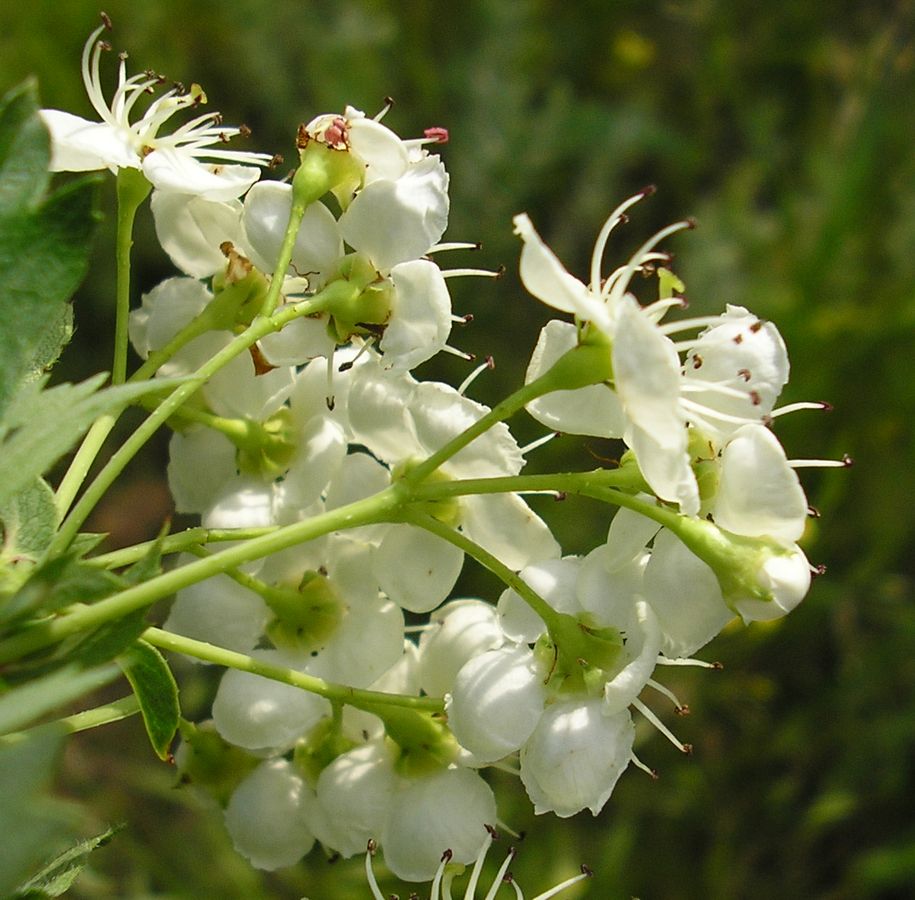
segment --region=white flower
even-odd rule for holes
[[[314,843],[314,837],[309,825],[309,813],[315,811],[317,804],[314,793],[296,773],[291,763],[282,759],[266,760],[241,782],[234,792],[225,811],[225,824],[236,850],[256,868],[270,870],[291,866],[309,852]]]
[[[571,816],[588,807],[594,816],[600,812],[630,760],[635,731],[630,714],[625,710],[608,715],[602,701],[574,699],[549,706],[521,751],[521,778],[537,814],[552,812],[563,818]]]
[[[240,128],[222,126],[218,112],[201,115],[168,134],[159,134],[160,130],[178,110],[195,107],[206,102],[206,96],[197,84],[184,94],[176,88],[169,90],[152,102],[141,116],[131,123],[131,118],[138,101],[160,85],[162,78],[146,73],[126,77],[126,56],[121,55],[117,88],[109,105],[101,87],[100,57],[107,44],[97,39],[106,26],[102,25],[89,36],[82,53],[82,75],[89,99],[101,121],[95,122],[58,110],[42,110],[42,118],[51,132],[52,146],[51,171],[88,171],[108,168],[114,171],[126,167],[140,170],[157,190],[204,196],[213,200],[229,200],[239,196],[259,178],[259,167],[269,161],[270,155],[224,149],[222,145],[231,137],[242,132]]]

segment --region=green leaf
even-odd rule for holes
[[[161,760],[170,759],[170,747],[178,727],[180,716],[177,685],[168,665],[156,648],[144,641],[137,641],[128,651],[117,658],[136,695],[152,747]]]
[[[57,507],[54,502],[54,493],[43,478],[34,478],[30,483],[0,506],[0,519],[3,523],[3,548],[0,552],[0,565],[19,566],[24,562],[36,562],[48,547],[57,529]]]
[[[72,664],[46,676],[0,694],[0,735],[18,731],[28,727],[40,718],[55,709],[99,688],[118,677],[118,668],[114,665],[84,670]]]
[[[0,103],[0,322],[0,412],[10,401],[18,385],[40,373],[56,360],[73,330],[67,310],[68,302],[85,275],[94,228],[99,216],[96,207],[97,177],[78,179],[45,197],[48,185],[49,135],[38,113],[37,93],[32,82],[8,94]]]
[[[105,376],[101,374],[77,384],[64,384],[48,389],[44,389],[44,380],[21,385],[0,420],[0,506],[42,474],[71,448],[99,415],[117,410],[144,395],[169,389],[186,379],[156,379],[99,389]]]
[[[34,206],[39,202],[49,184],[50,139],[46,128],[38,115],[38,99],[36,82],[30,79],[8,93],[0,102],[0,215],[15,212]]]
[[[13,894],[12,900],[27,900],[61,896],[70,888],[88,863],[90,853],[109,842],[113,836],[123,829],[124,825],[117,825],[94,837],[81,841],[57,856],[26,882]]]
[[[19,742],[0,746],[0,818],[0,834],[2,838],[2,851],[0,855],[0,896],[8,898],[17,887],[47,856],[49,847],[60,842],[71,829],[75,818],[73,807],[46,796],[64,735],[62,730],[46,725]]]

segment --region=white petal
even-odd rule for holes
[[[379,346],[384,356],[384,365],[399,370],[409,370],[430,358],[444,347],[451,330],[451,302],[446,283],[437,265],[427,260],[412,260],[392,267],[390,278],[394,286],[391,314]]]
[[[345,858],[364,852],[370,838],[379,839],[389,804],[400,782],[395,772],[391,753],[382,741],[377,741],[353,749],[337,757],[321,772],[316,785],[317,798],[325,814],[321,819],[322,825],[315,828],[316,836],[325,846],[331,848]]]
[[[374,181],[359,192],[339,221],[340,232],[348,245],[368,256],[379,271],[386,272],[396,264],[420,258],[439,241],[447,226],[448,208],[448,177],[438,156],[430,156],[409,168],[405,174],[395,180],[381,179]]]
[[[411,779],[392,799],[381,840],[386,865],[396,876],[407,881],[428,881],[433,878],[445,849],[452,850],[452,862],[466,864],[476,859],[486,839],[485,826],[496,822],[496,805],[492,791],[479,775],[467,769],[454,768],[423,777]]]
[[[603,302],[593,296],[585,285],[568,273],[534,228],[527,214],[520,214],[513,217],[514,229],[524,242],[519,265],[521,280],[528,292],[546,304],[562,311],[572,313],[582,320],[592,321],[602,330],[610,332],[609,314]]]
[[[140,168],[140,158],[128,141],[124,132],[105,123],[96,123],[60,110],[45,109],[40,111],[40,115],[51,134],[51,152],[50,171],[55,172],[93,171],[105,168],[117,169],[123,167]]]
[[[450,602],[433,613],[429,627],[421,633],[419,644],[419,668],[420,684],[426,695],[440,697],[452,690],[455,677],[462,666],[472,658],[485,651],[495,649],[504,644],[504,635],[499,625],[496,610],[492,605],[479,600],[465,599]]]
[[[455,583],[463,565],[464,554],[460,549],[434,535],[409,525],[394,525],[389,529],[375,555],[373,571],[383,591],[400,606],[414,613],[430,612],[445,600]]]
[[[604,562],[608,570],[611,571],[634,560],[641,554],[645,547],[658,531],[660,527],[656,522],[641,514],[625,508],[621,508],[614,514],[608,533],[606,545],[608,549]],[[645,499],[645,495],[640,495],[640,499]]]
[[[772,601],[763,601],[752,599],[737,599],[733,601],[735,607],[745,621],[766,621],[782,617],[796,607],[806,595],[809,589],[811,580],[811,570],[806,557],[799,547],[795,546],[782,553],[774,553],[765,560],[758,576],[761,587],[772,595]]]
[[[244,241],[241,223],[241,202],[235,199],[227,202],[209,200],[201,196],[157,191],[151,197],[151,208],[159,242],[174,264],[186,274],[196,278],[205,278],[225,268],[227,259],[220,249],[222,243],[227,241],[240,248]]]
[[[637,597],[641,595],[644,569],[649,555],[644,552],[637,558],[611,569],[612,551],[609,543],[599,546],[585,557],[581,564],[574,591],[582,609],[590,613],[600,626],[625,629],[630,618]]]
[[[259,345],[266,359],[275,366],[303,365],[314,358],[329,356],[333,351],[334,343],[328,334],[325,321],[320,318],[300,317],[288,323],[279,331],[260,338]]]
[[[139,355],[145,359],[151,352],[162,348],[201,312],[214,297],[205,285],[193,278],[174,277],[164,280],[150,291],[142,295],[141,307],[130,312],[128,327],[131,342]]]
[[[365,183],[369,183],[380,178],[389,179],[397,179],[406,172],[408,165],[408,154],[403,142],[390,128],[365,116],[348,118],[350,146],[354,154],[358,156],[366,166]]]
[[[209,406],[218,415],[236,418],[248,418],[261,422],[280,408],[290,393],[293,383],[293,372],[288,368],[278,368],[261,375],[255,375],[254,364],[248,353],[242,353],[234,358],[211,377],[201,391]]]
[[[688,657],[715,637],[734,616],[733,612],[724,602],[718,581],[712,569],[699,559],[670,531],[662,529],[655,538],[652,554],[645,573],[645,596],[658,618],[664,638],[661,651],[670,658]]]
[[[211,709],[217,730],[228,742],[250,750],[273,750],[284,751],[289,748],[324,716],[330,713],[330,704],[324,698],[284,683],[230,668],[222,679]],[[301,669],[305,661],[293,660],[287,654],[271,650],[256,650],[251,655],[260,660],[278,665],[290,667],[290,663]]]
[[[625,425],[623,410],[616,393],[607,385],[590,385],[580,389],[568,391],[555,391],[531,402],[526,408],[535,419],[551,429],[565,433],[590,435],[609,438],[621,438]],[[577,329],[573,324],[552,319],[541,331],[525,376],[525,383],[529,383],[547,371],[567,352],[577,346]]]
[[[168,482],[178,513],[200,513],[211,508],[225,488],[226,481],[234,478],[236,471],[236,447],[221,434],[209,428],[197,428],[187,431],[174,433],[169,444]]]
[[[696,515],[700,507],[698,484],[690,463],[690,458],[687,451],[688,443],[687,429],[681,423],[678,433],[683,437],[679,444],[673,442],[674,434],[665,435],[663,442],[658,441],[653,433],[631,424],[624,438],[635,454],[641,471],[651,488],[661,499],[678,504],[681,512],[687,515]]]
[[[255,868],[273,870],[293,865],[309,852],[315,840],[307,824],[308,809],[316,804],[311,790],[296,773],[291,763],[282,759],[265,761],[241,783],[232,795],[225,813],[225,823],[236,850],[247,859]]]
[[[737,430],[722,452],[719,487],[714,503],[715,522],[728,531],[752,537],[767,536],[786,544],[794,544],[804,532],[807,514],[807,501],[798,477],[787,461],[783,448],[769,429],[761,425],[747,425]]]
[[[461,530],[472,540],[497,557],[509,568],[517,571],[534,562],[560,556],[562,550],[545,522],[533,512],[523,498],[515,494],[493,494],[465,497],[461,499]]]
[[[216,164],[204,164],[187,152],[179,149],[161,148],[151,152],[143,158],[142,167],[144,174],[157,190],[197,195],[216,201],[226,201],[236,199],[257,181],[262,171],[256,166]]]
[[[655,669],[662,641],[662,634],[655,614],[646,602],[640,601],[634,605],[633,613],[626,628],[625,663],[613,677],[606,682],[604,690],[604,715],[612,715],[626,709],[643,689]]]
[[[297,450],[292,462],[282,481],[277,486],[277,511],[281,516],[283,511],[293,514],[314,502],[322,493],[339,469],[346,454],[347,443],[342,425],[327,416],[315,417],[296,437]]]
[[[548,707],[535,730],[521,751],[521,778],[537,814],[552,812],[564,819],[588,807],[595,816],[600,812],[629,761],[634,738],[634,727],[627,711],[605,716],[602,699],[592,700],[570,700]]]
[[[532,733],[543,713],[546,697],[544,674],[536,664],[532,651],[526,646],[489,650],[469,660],[458,672],[450,698],[446,702],[449,725],[458,742],[481,763],[494,762],[519,749]]]

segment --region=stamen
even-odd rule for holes
[[[663,735],[678,749],[686,755],[690,755],[692,751],[691,745],[680,742],[655,714],[646,705],[636,698],[633,700],[632,705],[641,712],[644,717]]]
[[[704,316],[670,322],[658,328],[660,331],[667,335],[696,328],[707,327],[720,323],[722,317],[718,316]]]
[[[558,436],[558,432],[549,432],[541,437],[532,441],[520,449],[522,456],[526,456],[530,452],[548,443]],[[555,491],[549,491],[539,492],[534,493],[546,493],[555,494]]]
[[[658,771],[648,766],[638,758],[638,757],[634,752],[630,752],[629,759],[636,767],[648,775],[652,780],[656,781],[660,778]]]
[[[462,351],[449,345],[445,345],[442,349],[445,352],[467,361],[472,361],[476,359],[476,355]]]
[[[430,900],[439,900],[439,893],[443,874],[447,865],[450,861],[452,857],[452,850],[446,850],[442,855],[440,863],[436,871],[431,887]]]
[[[369,839],[367,846],[367,850],[365,860],[365,866],[366,878],[372,893],[373,900],[386,900],[380,890],[375,877],[372,864],[372,859],[377,849],[377,842],[373,839]]]
[[[670,658],[663,656],[659,656],[656,661],[656,665],[671,666],[698,667],[707,669],[722,670],[724,665],[719,662],[715,662],[711,663],[693,658]]]
[[[533,900],[547,900],[558,895],[562,891],[569,887],[593,876],[593,872],[586,866],[582,864],[580,873],[564,881],[545,892],[537,895]]]
[[[482,847],[476,858],[473,869],[464,894],[464,900],[473,900],[485,857],[495,837],[495,832],[491,825],[484,825],[487,834]]]
[[[793,412],[803,410],[814,410],[830,412],[833,410],[833,406],[827,402],[813,401],[815,402],[798,402],[780,407],[771,411],[770,416],[773,418]]]
[[[625,221],[624,215],[625,211],[647,196],[654,192],[655,187],[651,186],[628,198],[615,209],[605,221],[599,233],[593,249],[591,261],[590,284],[591,291],[595,296],[599,296],[601,292],[600,268],[607,242],[612,231],[617,225]]]
[[[378,122],[382,120],[384,116],[388,113],[395,103],[394,99],[389,96],[383,97],[383,105],[381,109],[373,118],[374,121]]]
[[[717,381],[707,381],[686,375],[683,379],[681,390],[685,393],[690,392],[702,393],[707,392],[713,392],[720,395],[740,399],[746,399],[750,397],[751,392],[744,389],[734,387],[725,382]]]
[[[517,852],[515,848],[511,846],[502,864],[494,877],[490,888],[483,900],[494,900],[501,885],[506,877],[509,866],[515,858]],[[507,883],[514,884],[509,874]]]
[[[481,373],[487,370],[492,370],[496,367],[492,356],[487,356],[482,363],[473,370],[458,387],[458,394],[463,396],[465,392]]]
[[[443,144],[449,142],[449,132],[447,128],[436,126],[432,126],[424,129],[424,139],[423,143],[434,143]]]
[[[474,316],[471,312],[463,315],[457,315],[453,314],[449,317],[452,323],[463,325],[470,324],[474,320]]]
[[[647,305],[643,308],[643,312],[655,321],[660,321],[668,309],[675,307],[684,307],[684,298],[679,296],[676,296],[655,301]],[[677,323],[669,323],[664,326],[658,326],[662,333],[667,333],[669,328]]]
[[[327,389],[325,397],[325,402],[328,410],[333,411],[335,404],[335,400],[333,387],[334,369],[334,350],[326,358],[326,381]]]
[[[674,705],[675,711],[678,715],[688,715],[690,711],[689,706],[681,703],[672,690],[650,678],[647,682],[648,685],[671,700]]]
[[[614,287],[627,270],[627,266],[624,265],[613,271],[603,282],[601,289],[600,295],[602,299],[606,300]],[[634,272],[638,272],[643,274],[647,274],[647,270],[654,267],[645,264],[657,261],[667,263],[670,258],[670,254],[663,252],[652,252],[645,255],[640,264],[635,267]],[[683,298],[677,298],[682,301]]]
[[[825,468],[849,468],[854,464],[854,460],[846,453],[841,460],[829,460],[807,459],[788,460],[788,465],[795,469],[800,468],[814,467]]]
[[[504,275],[506,271],[505,266],[501,266],[496,270],[491,270],[471,268],[463,268],[442,270],[442,276],[446,279],[457,277],[473,276],[486,277],[497,279],[501,279]]]
[[[428,254],[453,250],[482,250],[482,242],[443,242],[433,246],[427,253]]]

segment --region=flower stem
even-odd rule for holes
[[[540,617],[548,627],[559,625],[559,616],[553,608],[523,580],[496,557],[461,533],[429,515],[407,510],[402,513],[400,520],[430,532],[459,548],[489,570],[520,596]]]
[[[116,248],[116,266],[117,274],[115,344],[111,380],[114,385],[125,383],[126,378],[128,335],[128,321],[130,301],[130,255],[133,242],[132,234],[136,213],[149,194],[151,185],[139,170],[122,166],[117,173],[117,196],[118,202]]]
[[[161,649],[183,654],[212,663],[247,672],[309,691],[337,703],[343,703],[371,712],[386,707],[400,707],[431,712],[442,712],[444,708],[443,701],[435,698],[398,695],[356,688],[332,682],[295,670],[272,664],[247,655],[155,628],[149,628],[142,635],[143,639]]]

